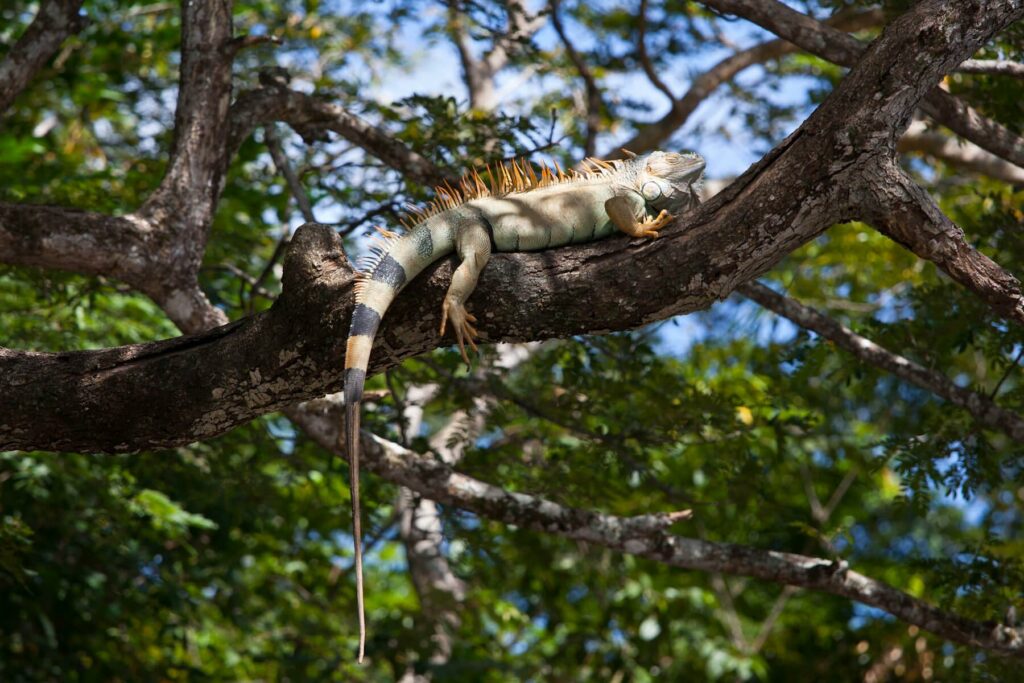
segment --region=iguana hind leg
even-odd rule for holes
[[[619,230],[633,237],[643,237],[658,238],[659,230],[667,225],[674,217],[663,209],[657,217],[652,219],[647,216],[645,203],[639,196],[630,194],[612,197],[605,202],[605,209],[611,221]]]
[[[468,365],[469,361],[465,346],[466,342],[475,352],[477,348],[474,339],[478,333],[471,323],[476,322],[476,318],[465,309],[465,302],[475,288],[480,272],[489,259],[491,252],[491,238],[489,232],[482,226],[467,226],[459,232],[456,243],[456,250],[462,261],[454,273],[442,307],[442,318],[440,333],[443,337],[448,319],[450,318],[463,359]]]

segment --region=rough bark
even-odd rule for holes
[[[67,208],[26,204],[0,203],[0,256],[5,264],[66,270],[91,275],[102,275],[122,280],[141,291],[145,291],[152,276],[150,255],[161,236],[147,222],[131,216],[119,217]]]
[[[232,81],[232,62],[238,46],[232,42],[232,0],[213,0],[209,2],[182,1],[182,19],[181,62],[173,139],[168,167],[160,183],[135,214],[163,234],[159,244],[160,252],[149,254],[151,262],[159,265],[160,276],[151,278],[146,291],[168,314],[183,331],[196,331],[227,322],[226,315],[212,306],[198,285],[198,275],[229,160],[227,149]]]
[[[921,257],[934,263],[954,280],[973,292],[1002,317],[1024,325],[1024,292],[1018,279],[968,243],[962,230],[942,212],[928,194],[894,163],[890,162],[866,170],[860,187],[869,188],[875,200],[864,204],[863,218],[881,232]]]

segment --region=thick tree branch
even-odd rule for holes
[[[198,268],[215,207],[219,198],[225,170],[228,162],[227,139],[229,128],[228,114],[231,95],[232,35],[231,0],[196,2],[183,0],[180,80],[174,125],[174,135],[168,168],[159,186],[145,201],[139,213],[166,229],[179,235],[179,246],[189,250],[184,260],[193,268]]]
[[[66,38],[83,30],[87,24],[86,19],[80,12],[84,0],[43,0],[35,17],[24,33],[10,49],[0,64],[0,119],[4,115],[14,100],[57,50]]]
[[[174,238],[147,219],[133,213],[118,217],[73,209],[40,205],[0,203],[0,262],[15,265],[66,270],[83,274],[116,278],[154,299],[183,332],[193,332],[223,324],[227,317],[211,306],[193,278],[172,278],[164,275],[171,270],[176,251]]]
[[[893,121],[908,119],[930,84],[1024,10],[1005,1],[991,0],[968,8],[927,0],[894,22],[832,94],[796,132],[715,198],[682,218],[656,242],[612,239],[579,248],[497,256],[485,270],[469,307],[490,303],[483,326],[488,341],[514,341],[625,329],[705,307],[756,276],[848,214],[864,196],[853,181],[865,162],[876,162],[886,141],[894,140]],[[285,268],[284,292],[268,313],[192,338],[92,352],[50,355],[0,351],[0,448],[121,451],[207,439],[255,416],[332,391],[338,386],[346,324],[351,313],[354,279],[336,236],[328,228],[308,226],[297,234]],[[450,262],[444,262],[417,279],[391,310],[380,331],[370,369],[373,373],[435,346],[440,301],[450,274]],[[624,280],[619,276],[626,265],[641,276]],[[1011,309],[1019,316],[1019,291]],[[990,13],[980,22],[977,12]]]
[[[168,167],[159,187],[147,199],[140,213],[153,217],[161,224],[179,230],[189,230],[204,236],[199,245],[200,253],[220,192],[223,174],[227,164],[226,144],[228,131],[228,112],[231,94],[232,34],[231,1],[194,2],[182,0],[182,19],[181,62],[178,97],[175,112],[174,135]]]
[[[865,46],[850,35],[815,20],[775,0],[702,0],[703,4],[716,10],[741,16],[787,40],[791,41],[810,53],[840,65],[851,67],[857,63]],[[933,87],[921,103],[921,107],[928,115],[952,130],[962,137],[1015,164],[1024,167],[1024,141],[1000,124],[985,117],[972,108],[938,87]],[[985,30],[990,20],[1000,26],[1007,26],[1006,16],[1019,17],[1021,11],[1018,5],[1008,2],[995,13],[986,2],[964,2],[958,4],[963,11],[971,13],[979,23],[974,29]],[[958,65],[949,60],[943,60],[943,73],[954,71]],[[935,30],[944,30],[944,26],[936,24]]]
[[[457,180],[456,176],[438,168],[429,160],[407,147],[388,133],[339,106],[318,97],[298,92],[279,85],[271,85],[260,89],[242,93],[233,104],[231,111],[231,128],[229,148],[232,152],[259,126],[279,121],[287,123],[305,138],[315,137],[321,131],[330,130],[365,150],[388,166],[401,172],[403,176],[423,185],[440,185],[446,181]]]
[[[702,4],[720,12],[739,16],[798,46],[807,52],[844,66],[851,66],[856,63],[866,46],[855,38],[836,28],[831,27],[776,0],[701,0]]]
[[[993,621],[979,622],[934,607],[891,586],[848,569],[843,562],[776,551],[764,551],[738,545],[710,542],[669,533],[668,526],[689,517],[688,513],[670,513],[623,517],[565,507],[538,497],[508,491],[458,473],[440,461],[417,454],[378,437],[363,434],[363,449],[366,468],[388,480],[407,487],[441,502],[472,511],[484,517],[609,548],[679,568],[733,575],[748,576],[784,585],[801,587],[842,596],[883,610],[900,619],[952,641],[1020,657],[1024,656],[1024,630],[1002,625]]]
[[[1024,442],[1024,417],[1000,407],[987,395],[958,386],[941,373],[926,368],[915,362],[884,348],[817,311],[755,282],[749,282],[740,287],[738,291],[768,309],[788,319],[799,326],[815,332],[869,364],[882,369],[904,380],[929,391],[955,405],[965,409],[982,425],[1005,433],[1016,441]]]
[[[182,60],[172,148],[168,168],[160,184],[136,212],[120,218],[55,207],[0,205],[0,245],[7,246],[2,258],[7,263],[64,269],[119,278],[154,299],[184,332],[194,332],[223,324],[228,318],[211,304],[199,287],[197,277],[228,159],[226,143],[231,84],[231,61],[236,47],[231,41],[231,0],[200,2],[182,1]],[[75,3],[51,3],[65,8]]]
[[[120,279],[143,292],[152,276],[149,254],[159,240],[149,223],[132,216],[116,217],[86,211],[41,205],[0,203],[0,259],[4,264],[66,270],[91,275],[100,275]]]
[[[927,126],[924,122],[914,121],[896,146],[899,152],[921,152],[958,168],[973,172],[1012,184],[1024,185],[1024,169],[997,156],[968,141],[960,141]]]
[[[870,187],[876,202],[864,202],[864,218],[884,234],[921,257],[934,263],[954,280],[973,292],[1002,317],[1024,325],[1024,295],[1019,280],[969,244],[960,228],[942,213],[928,194],[894,163],[886,162],[873,169],[867,167],[860,188]]]

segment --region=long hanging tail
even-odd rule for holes
[[[364,658],[366,635],[359,477],[360,467],[359,460],[361,403],[370,353],[374,337],[382,315],[397,293],[395,290],[390,297],[377,296],[374,307],[359,302],[354,309],[347,346],[344,391],[346,410],[344,430],[346,451],[349,460],[350,474],[350,492],[352,511],[358,618],[359,622],[359,645],[358,662],[362,663]],[[365,288],[357,298],[364,298]]]
[[[362,663],[364,658],[366,634],[362,556],[362,542],[359,479],[359,436],[360,406],[359,402],[346,403],[345,434],[346,450],[349,455],[350,467],[350,486],[353,523],[353,530],[357,599],[357,607],[359,623],[359,645],[358,662]]]
[[[420,222],[402,237],[381,230],[384,240],[375,247],[356,287],[356,304],[353,310],[345,357],[344,394],[346,406],[345,447],[349,458],[357,596],[357,607],[359,614],[359,662],[363,662],[366,637],[359,487],[360,406],[373,342],[380,323],[388,308],[405,285],[429,264],[454,250],[453,232],[440,218]]]
[[[352,506],[358,618],[359,622],[359,663],[364,659],[366,637],[359,482],[360,407],[373,341],[383,316],[394,299],[404,286],[434,255],[432,249],[429,255],[421,253],[414,256],[417,244],[422,242],[424,233],[429,238],[429,228],[423,227],[406,236],[416,235],[413,241],[390,237],[375,251],[356,288],[356,304],[353,310],[345,357],[344,394],[346,406],[345,433],[345,447],[350,466],[350,491]]]

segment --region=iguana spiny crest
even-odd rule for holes
[[[344,393],[346,405],[345,446],[350,461],[358,609],[360,626],[359,662],[363,659],[365,640],[359,488],[359,440],[360,405],[374,337],[387,308],[405,285],[430,264],[454,252],[461,258],[443,303],[441,336],[450,320],[463,358],[468,363],[465,344],[476,350],[476,319],[464,306],[492,252],[532,251],[597,240],[619,230],[633,237],[653,237],[678,214],[699,203],[697,193],[705,163],[699,155],[657,152],[615,161],[587,160],[584,172],[541,169],[539,175],[528,161],[513,161],[489,170],[489,185],[474,171],[463,178],[457,189],[449,184],[437,188],[437,198],[424,210],[415,210],[402,236],[382,230],[383,238],[364,265],[357,287],[345,359]]]

